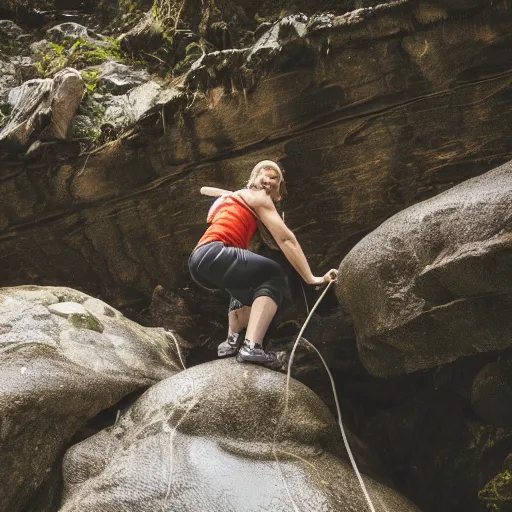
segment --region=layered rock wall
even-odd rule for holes
[[[6,161],[1,172],[0,193],[6,199],[0,208],[0,277],[3,283],[73,283],[120,306],[144,302],[158,283],[176,289],[190,285],[185,260],[204,228],[204,217],[208,204],[198,196],[199,187],[206,184],[235,188],[243,186],[252,165],[261,158],[276,158],[284,165],[290,194],[285,204],[286,221],[294,229],[316,273],[338,264],[340,259],[360,238],[392,214],[510,158],[510,66],[505,49],[510,45],[511,12],[502,5],[467,10],[463,18],[436,4],[402,2],[381,8],[362,10],[339,17],[304,18],[303,33],[280,34],[277,47],[260,67],[267,70],[256,86],[246,90],[243,77],[236,69],[229,70],[236,88],[231,92],[213,80],[206,93],[178,95],[132,132],[87,155],[66,158],[63,148],[47,148],[42,160],[25,162]]]

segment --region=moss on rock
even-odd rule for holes
[[[49,42],[45,49],[39,49],[39,57],[36,63],[36,67],[41,76],[45,77],[49,77],[58,71],[66,67],[72,67],[79,69],[89,66],[101,64],[109,60],[123,61],[118,40],[111,38],[105,38],[105,41],[99,42],[87,41],[82,38],[80,38],[74,42],[69,41],[63,44]]]
[[[97,318],[90,314],[71,314],[68,318],[69,322],[76,328],[81,329],[86,329],[98,332],[103,333],[104,329],[103,325]]]
[[[509,470],[505,470],[490,480],[478,494],[479,498],[487,507],[487,509],[496,512],[508,512],[512,511],[512,472]]]

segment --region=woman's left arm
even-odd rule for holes
[[[215,197],[219,197],[223,195],[230,194],[233,192],[231,191],[213,187],[202,187],[199,192],[203,195]]]

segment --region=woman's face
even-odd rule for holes
[[[280,182],[280,176],[275,170],[271,169],[262,169],[255,181],[255,185],[257,189],[264,189],[271,197],[273,201],[278,201],[281,199],[279,194]]]

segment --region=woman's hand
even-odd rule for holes
[[[326,285],[332,281],[336,281],[338,273],[339,272],[335,269],[331,269],[322,277],[315,277],[313,282],[309,284],[320,286]]]

